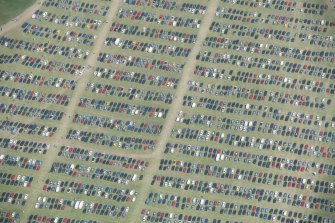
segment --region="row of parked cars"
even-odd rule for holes
[[[202,175],[209,176],[217,178],[227,178],[233,181],[238,180],[246,181],[250,181],[254,183],[272,185],[276,186],[289,187],[296,188],[302,190],[310,190],[316,193],[334,193],[334,183],[329,181],[319,180],[314,181],[312,178],[307,178],[298,177],[294,175],[284,175],[274,174],[270,172],[256,171],[237,168],[237,169],[229,167],[223,166],[214,165],[188,162],[176,160],[161,159],[160,163],[159,170],[170,172],[181,172],[185,174],[189,174]]]
[[[12,192],[2,192],[1,195],[0,199],[0,203],[7,203],[16,205],[20,205],[24,206],[29,195],[27,194],[18,193]]]
[[[19,156],[15,155],[10,155],[0,154],[0,163],[1,165],[5,165],[27,169],[38,171],[39,171],[42,165],[43,161]]]
[[[186,221],[191,221],[204,223],[208,223],[210,222],[208,218],[203,216],[190,215],[186,214],[181,214],[169,212],[161,211],[156,211],[149,209],[142,209],[141,212],[141,217],[143,222],[147,221],[150,222],[174,222],[174,223]]]
[[[152,1],[138,0],[125,0],[125,3],[132,5],[147,7],[157,8],[165,10],[177,10],[179,9],[180,11],[195,14],[205,14],[206,12],[207,6],[205,5],[199,4],[195,4],[184,2],[170,1],[158,0],[151,2]]]
[[[139,37],[149,37],[154,39],[163,40],[170,42],[174,42],[186,44],[194,44],[196,40],[198,34],[194,34],[185,32],[171,30],[167,29],[163,29],[152,27],[143,26],[118,22],[113,22],[111,28],[110,27],[110,32],[120,33],[121,34]]]
[[[71,10],[78,13],[90,14],[106,16],[109,9],[109,6],[102,5],[98,5],[93,3],[77,2],[67,1],[60,2],[53,0],[47,0],[42,3],[42,6],[47,8],[50,7],[54,7],[59,8],[63,10]]]
[[[5,138],[1,137],[0,140],[0,147],[4,149],[7,149],[16,151],[24,153],[43,154],[47,154],[48,151],[50,147],[50,144],[33,141],[16,139],[14,138]]]
[[[305,194],[293,194],[287,193],[282,190],[263,189],[254,187],[237,186],[233,184],[222,183],[218,181],[215,182],[203,181],[187,178],[177,178],[167,176],[155,175],[152,182],[152,186],[156,184],[163,188],[175,188],[179,190],[192,191],[199,193],[203,195],[208,193],[213,194],[221,194],[227,196],[239,198],[255,202],[273,204],[281,203],[290,206],[309,209],[320,209],[330,213],[333,212],[333,203],[331,200],[318,197],[309,196]],[[192,202],[200,200],[204,200],[204,205],[206,200],[192,196],[181,198],[177,196],[172,196],[168,200],[164,194],[160,199],[167,199],[163,204],[180,207],[184,209],[192,207]],[[214,200],[216,201],[207,201],[207,203],[215,206],[225,207],[228,200],[222,201]],[[158,195],[157,193],[150,195],[153,198]],[[164,202],[161,200],[157,200],[159,197],[156,198],[156,202]],[[152,200],[147,200],[148,205]],[[184,206],[180,205],[185,202]]]
[[[103,145],[104,146],[120,148],[126,150],[130,149],[135,150],[142,150],[146,151],[155,149],[156,141],[151,139],[145,138],[125,136],[112,134],[102,133],[98,133],[86,131],[82,131],[73,129],[70,129],[66,137],[68,139],[87,143]]]
[[[12,115],[12,116],[19,115],[27,117],[34,117],[39,118],[43,120],[61,120],[63,116],[64,113],[62,112],[52,110],[44,109],[40,109],[32,107],[16,105],[14,104],[0,104],[0,113]]]
[[[139,11],[136,10],[120,8],[117,15],[119,19],[121,19],[125,18],[131,20],[138,21],[142,21],[159,24],[163,26],[181,27],[188,28],[199,29],[201,24],[201,20],[182,17],[174,16],[169,15],[167,11],[166,13],[168,14],[160,14],[143,10],[139,10]]]
[[[165,45],[153,43],[144,42],[138,41],[134,41],[127,39],[123,39],[112,37],[108,37],[105,41],[105,45],[108,46],[113,47],[118,47],[122,49],[129,50],[139,51],[143,52],[156,54],[161,55],[167,55],[173,57],[188,57],[189,54],[191,50],[190,48],[184,48],[172,45]]]
[[[47,179],[42,189],[49,192],[61,193],[76,194],[82,194],[90,197],[90,196],[94,197],[95,195],[99,199],[108,199],[113,200],[119,202],[135,202],[138,192],[132,189],[121,189],[114,187],[107,187],[96,185],[83,183],[79,182],[79,183],[73,181],[69,182],[70,181],[65,181],[51,180]]]
[[[69,79],[67,79],[56,77],[47,77],[35,74],[31,74],[1,70],[0,73],[0,77],[2,81],[7,81],[15,83],[20,83],[28,85],[42,86],[47,87],[61,88],[74,91],[77,84],[77,81]]]
[[[0,86],[0,92],[1,96],[16,99],[23,101],[23,100],[32,101],[36,101],[40,103],[55,104],[66,106],[67,106],[70,101],[70,97],[66,95],[58,94],[54,94],[50,93],[48,94],[44,92],[40,92],[32,90],[26,90],[17,88],[13,88],[4,86]]]
[[[37,197],[37,201],[34,205],[35,209],[47,209],[52,210],[52,209],[64,211],[64,210],[71,209],[74,211],[79,211],[83,214],[92,215],[98,215],[122,218],[126,216],[129,210],[129,207],[121,206],[111,205],[95,202],[88,202],[83,200],[71,199],[58,198],[48,197]]]
[[[150,70],[155,70],[168,72],[175,73],[181,73],[182,70],[185,64],[183,63],[170,62],[165,60],[153,59],[147,57],[129,56],[131,55],[119,54],[99,53],[98,61],[102,63],[112,64],[116,65],[120,64],[125,66],[130,67],[144,68]]]
[[[82,75],[84,70],[84,68],[82,65],[76,64],[67,63],[63,63],[59,61],[54,61],[45,59],[37,58],[39,57],[17,54],[11,55],[5,54],[1,54],[0,57],[0,64],[14,64],[16,65],[20,64],[25,66],[29,68],[39,69],[43,71],[47,71],[51,73],[53,72],[68,73],[74,75]]]
[[[65,42],[76,43],[85,45],[89,46],[93,46],[96,35],[88,34],[83,32],[67,31],[63,34],[60,33],[59,30],[46,26],[39,24],[27,22],[26,22],[21,25],[22,32],[28,35],[30,35],[37,38],[43,38],[48,39]]]
[[[171,104],[174,97],[175,97],[172,93],[168,93],[157,91],[147,90],[143,90],[139,88],[135,88],[131,87],[127,88],[120,86],[116,86],[108,84],[90,83],[88,83],[87,86],[86,90],[96,94],[101,94],[122,98],[126,98],[130,100],[141,100],[153,102],[163,102],[167,104]]]
[[[92,126],[96,126],[105,128],[110,129],[114,129],[118,131],[123,131],[139,133],[146,133],[156,135],[160,133],[162,129],[162,125],[161,125],[154,123],[138,123],[131,121],[119,119],[112,119],[103,117],[99,117],[90,115],[82,114],[76,114],[73,119],[73,123],[87,125]]]
[[[34,214],[36,215],[31,214],[30,216],[29,214],[28,222],[26,223],[40,223],[44,222],[51,223],[97,223],[96,221],[90,220],[81,220],[72,218],[64,217],[55,217],[40,215]]]
[[[270,85],[274,87],[274,88],[279,87],[289,89],[312,91],[317,93],[321,93],[325,92],[328,94],[334,94],[334,84],[331,83],[327,84],[322,81],[311,80],[304,78],[291,78],[287,76],[282,75],[266,74],[258,74],[253,72],[241,71],[234,72],[234,70],[229,70],[229,72],[224,69],[202,66],[197,65],[194,71],[195,75],[203,77],[210,79],[218,79],[229,80],[236,83],[246,83],[260,85]]]
[[[110,81],[130,82],[139,84],[143,85],[148,84],[152,86],[159,87],[169,87],[175,89],[176,89],[179,82],[179,79],[174,77],[160,76],[152,74],[148,74],[135,72],[130,72],[125,70],[113,69],[101,68],[97,67],[93,73],[95,77],[103,79],[112,80]]]
[[[107,111],[113,113],[111,114],[116,114],[118,113],[130,116],[140,116],[161,119],[165,119],[169,110],[168,108],[164,108],[160,106],[154,106],[141,104],[137,104],[133,102],[127,103],[129,102],[125,102],[109,101],[100,99],[90,98],[81,98],[79,103],[78,106],[82,108],[95,109],[93,110],[102,111]]]
[[[222,37],[218,37],[210,36],[212,37],[207,37],[203,44],[205,46],[213,48],[213,49],[218,48],[223,48],[229,50],[248,52],[254,54],[273,55],[285,58],[292,58],[303,61],[323,62],[324,61],[333,61],[333,52],[329,51],[323,52],[325,51],[319,51],[303,50],[296,48],[283,47],[283,46],[271,44],[260,44],[256,42],[243,41],[238,39],[239,38],[230,39]]]
[[[0,211],[0,221],[6,223],[18,223],[20,218],[20,217],[19,213],[17,213],[13,211]]]
[[[23,50],[36,53],[37,54],[42,52],[47,54],[54,55],[58,55],[63,56],[69,59],[83,59],[83,60],[87,59],[88,55],[89,55],[89,51],[84,51],[84,50],[71,47],[66,47],[61,45],[57,45],[46,42],[37,42],[27,41],[10,38],[5,37],[1,37],[0,40],[0,45],[6,47],[10,49],[14,49]]]
[[[254,121],[236,120],[236,122],[233,118],[232,123],[227,123],[226,121],[230,122],[230,119],[223,119],[219,118],[217,123],[216,120],[203,122],[199,120],[187,119],[185,115],[181,115],[177,118],[179,118],[181,122],[187,125],[193,125],[198,124],[206,126],[213,127],[214,129],[221,130],[233,131],[234,130],[248,132],[257,132],[267,134],[280,135],[289,137],[302,138],[306,140],[323,141],[333,141],[334,134],[333,131],[329,131],[319,130],[307,128],[294,127],[285,125],[278,125],[274,122],[266,122],[268,123]],[[321,126],[322,122],[316,120],[314,123],[315,126]],[[302,123],[303,119],[299,119],[299,123]],[[288,120],[289,116],[286,116]],[[297,118],[294,120],[298,120]],[[198,123],[197,122],[202,122]]]
[[[85,16],[73,15],[69,15],[66,13],[58,14],[51,11],[53,10],[46,8],[42,10],[36,10],[34,14],[30,17],[32,18],[34,22],[38,22],[42,24],[53,24],[64,25],[67,27],[72,27],[91,30],[99,30],[97,29],[101,26],[102,20],[98,19],[89,18]]]
[[[80,160],[99,164],[100,165],[107,165],[120,167],[144,171],[146,167],[147,169],[149,166],[149,162],[144,160],[132,158],[130,157],[112,154],[110,153],[94,152],[93,150],[89,150],[81,148],[68,146],[62,146],[59,151],[58,156],[65,158],[76,160]]]
[[[263,168],[276,168],[280,170],[289,171],[301,171],[299,172],[313,171],[314,173],[332,175],[334,174],[334,169],[333,165],[329,164],[312,162],[286,158],[269,155],[269,156],[260,154],[243,152],[238,152],[233,150],[225,149],[219,149],[211,147],[207,147],[203,146],[200,147],[188,144],[173,144],[167,143],[165,153],[177,154],[179,156],[183,156],[187,157],[189,156],[203,158],[207,158],[213,160],[217,162],[231,162],[236,163],[243,162],[247,165],[256,165]]]
[[[14,135],[19,134],[25,133],[29,135],[36,135],[44,137],[52,137],[55,132],[57,131],[57,127],[50,127],[42,125],[34,124],[28,124],[21,122],[6,120],[1,120],[0,123],[0,130],[8,132]]]
[[[88,166],[79,164],[54,162],[50,170],[50,173],[55,173],[64,174],[72,177],[81,178],[85,179],[86,178],[90,179],[103,180],[118,184],[122,184],[126,185],[137,180],[143,180],[143,175],[133,174],[127,172],[123,172],[115,170],[105,169],[101,168],[97,168],[93,166]]]
[[[205,199],[193,197],[193,198],[174,195],[164,194],[150,194],[145,203],[157,203],[169,206],[175,203],[175,207],[183,210],[186,209],[191,209],[204,212],[219,212],[224,215],[244,215],[252,217],[260,218],[266,220],[270,220],[274,221],[284,219],[291,217],[302,219],[308,219],[308,215],[301,212],[296,212],[270,208],[253,205],[245,205],[232,202],[216,201]],[[309,215],[309,217],[313,217],[313,215]]]
[[[17,174],[13,174],[4,172],[0,172],[0,184],[12,186],[21,187],[30,187],[32,182],[33,182],[34,177]]]

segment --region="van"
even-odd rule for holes
[[[76,201],[74,208],[76,209],[80,208],[79,207],[80,202],[78,201]]]
[[[79,204],[79,209],[82,209],[84,205],[84,201],[81,201]]]
[[[120,42],[120,38],[117,38],[114,43],[117,47],[118,46]]]
[[[220,160],[224,160],[225,157],[224,154],[221,154],[220,156]]]

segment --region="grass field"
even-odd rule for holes
[[[95,223],[126,222],[214,223],[235,222],[335,222],[335,171],[334,164],[335,152],[334,67],[335,31],[333,10],[335,6],[331,0],[295,1],[250,1],[212,0],[137,0],[81,1],[45,0],[23,16],[18,16],[33,0],[0,0],[0,25],[17,17],[9,32],[3,29],[0,42],[0,222],[27,223],[50,222],[56,223],[71,222],[64,219],[91,220]],[[3,192],[29,194],[24,206],[4,196]],[[49,127],[58,129],[51,137],[43,134]],[[324,14],[316,15],[311,13],[326,7]],[[54,118],[56,112],[64,112],[61,119]],[[48,150],[42,150],[38,143],[47,145]],[[65,96],[68,104],[59,103]],[[175,70],[176,65],[183,65],[183,69]],[[33,177],[31,184],[27,184],[28,177]],[[195,14],[198,8],[207,10]],[[289,70],[288,63],[296,64]],[[200,26],[190,25],[200,21]],[[15,214],[20,216],[13,222]],[[33,166],[41,161],[41,166]]]
[[[28,7],[33,4],[37,0],[0,0],[0,10],[1,8],[0,17],[0,25],[2,25],[14,18],[18,15]]]

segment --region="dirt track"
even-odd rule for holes
[[[140,214],[141,211],[148,193],[150,189],[150,183],[155,173],[158,169],[160,160],[163,156],[166,143],[167,143],[176,118],[179,112],[182,107],[183,97],[187,91],[187,88],[186,88],[188,80],[190,80],[196,65],[196,56],[201,49],[202,44],[206,37],[210,26],[213,20],[219,0],[211,0],[209,4],[207,9],[206,14],[203,20],[200,28],[198,32],[198,36],[195,44],[192,49],[185,66],[177,89],[175,93],[176,97],[173,102],[170,108],[157,144],[154,152],[147,155],[151,157],[150,163],[150,167],[146,169],[139,194],[133,209],[130,213],[129,222],[139,222]]]
[[[55,145],[63,141],[66,136],[67,130],[72,121],[68,116],[72,117],[74,113],[81,96],[89,80],[91,73],[91,69],[86,69],[83,74],[78,80],[77,88],[75,90],[72,99],[70,103],[66,108],[64,117],[61,121],[59,125],[58,132],[50,139],[49,144]],[[54,146],[48,153],[44,160],[44,167],[40,171],[38,177],[34,181],[31,188],[32,193],[30,195],[27,203],[25,206],[24,213],[21,217],[21,222],[27,222],[29,215],[33,212],[32,210],[37,199],[38,194],[41,190],[43,183],[50,169],[54,159],[57,157],[58,150]],[[104,23],[100,29],[99,34],[97,40],[94,45],[92,52],[87,59],[85,63],[85,67],[89,66],[93,67],[97,60],[99,53],[104,45],[105,38],[108,35],[110,23],[118,12],[117,10],[122,0],[113,0],[110,6],[111,10],[106,17],[108,23]],[[24,14],[31,12],[24,12]]]

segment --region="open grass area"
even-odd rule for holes
[[[0,16],[0,25],[2,25],[13,19],[21,13],[28,7],[33,4],[37,0],[0,0],[0,11],[1,9]]]

